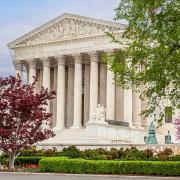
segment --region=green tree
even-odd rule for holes
[[[164,99],[168,100],[169,104],[173,109],[180,108],[180,0],[122,0],[119,5],[115,10],[116,12],[116,20],[121,20],[123,19],[127,21],[127,25],[121,39],[117,39],[111,34],[108,35],[112,37],[114,42],[120,43],[124,43],[126,38],[128,41],[128,46],[125,50],[121,49],[114,52],[113,55],[107,57],[107,60],[110,66],[110,69],[114,72],[118,85],[124,88],[133,88],[136,92],[141,90],[141,99],[146,98],[148,103],[148,109],[142,113],[146,116],[152,116],[161,124],[165,114],[164,112],[163,103]],[[143,93],[142,91],[143,86]]]

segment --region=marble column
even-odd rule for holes
[[[85,126],[86,124],[89,120],[89,115],[90,109],[89,111],[90,105],[90,67],[89,65],[85,65],[85,70],[84,85],[84,122]]]
[[[43,68],[41,68],[40,71],[39,75],[39,79],[40,83],[39,81],[40,85],[40,90],[43,85]]]
[[[27,63],[25,65],[25,84],[28,84],[29,82],[29,67]]]
[[[115,118],[115,88],[114,75],[112,71],[110,69],[109,65],[107,65],[107,83],[106,98],[106,119],[109,120],[114,120]],[[112,54],[110,53],[112,52],[108,52],[108,55]]]
[[[139,97],[140,95],[141,94],[137,92],[133,92],[132,97],[132,113],[133,125],[137,128],[142,128],[141,121],[141,114],[140,116],[141,112],[141,101]]]
[[[29,83],[33,83],[34,81],[34,77],[36,77],[36,61],[34,60],[30,60],[28,61],[29,65]]]
[[[100,70],[99,75],[100,76],[99,79],[99,85],[100,83],[99,90],[99,104],[104,105],[102,106],[106,107],[106,90],[107,74],[107,65],[103,63],[100,63],[102,64],[98,64],[100,65],[99,70]]]
[[[40,69],[36,69],[37,78],[36,87],[37,92],[39,92],[41,88],[40,74]]]
[[[67,84],[68,82],[67,87],[67,109],[66,113],[68,114],[66,114],[67,120],[66,118],[67,123],[67,127],[71,127],[73,124],[73,119],[74,119],[73,115],[74,107],[74,64],[69,64],[68,67],[68,78],[67,82],[68,80]]]
[[[48,89],[48,90],[52,89],[50,87],[51,78],[50,80],[50,59],[48,58],[44,58],[43,60],[42,58],[43,64],[43,87]],[[48,105],[46,107],[46,111],[49,112],[50,112],[50,102],[48,102]]]
[[[57,96],[54,100],[53,98],[53,125],[51,126],[55,127],[57,119]],[[57,75],[58,71],[57,67],[54,67],[54,71],[53,78],[54,79],[53,82],[53,91],[54,89],[57,93]]]
[[[148,104],[147,97],[146,99],[144,92],[145,94],[145,90],[148,88],[144,85],[142,85],[141,88],[141,98],[142,96],[141,105],[141,110],[142,112],[148,109]],[[148,127],[148,118],[143,115],[141,117],[141,121],[143,128],[147,129]],[[141,65],[141,71],[144,71],[145,69],[144,65]]]
[[[60,56],[56,57],[56,59],[58,64],[57,81],[57,92],[56,96],[57,100],[57,114],[56,112],[57,119],[55,129],[57,130],[65,128],[65,63],[64,58],[63,56]]]
[[[21,79],[22,79],[22,77],[23,65],[20,61],[16,61],[14,62],[16,71],[16,76],[18,74]]]
[[[115,106],[115,120],[122,121],[124,121],[124,90],[120,87],[116,85],[116,91]]]
[[[74,81],[74,120],[72,128],[81,128],[82,126],[82,65],[81,56],[82,55],[78,54],[74,56],[75,64]]]
[[[133,114],[132,115],[133,123],[136,128],[142,128],[141,117],[141,101],[140,97],[141,93],[141,88],[140,90],[136,90],[136,87],[133,87],[132,102],[132,110]],[[141,72],[142,68],[141,70],[141,65],[136,65],[133,67],[136,72]]]
[[[28,84],[29,82],[29,67],[27,63],[25,65],[26,76],[25,79],[25,83]]]
[[[91,64],[90,75],[90,113],[89,120],[91,121],[93,113],[94,113],[96,108],[97,108],[98,102],[98,54],[96,52],[92,52],[90,55]]]
[[[127,89],[129,90],[124,89],[124,121],[129,123],[129,127],[133,127],[132,116],[132,91],[131,89]]]

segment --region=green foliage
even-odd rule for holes
[[[173,152],[171,148],[166,148],[162,151],[159,151],[158,153],[158,157],[160,155],[168,155],[169,156],[173,154]]]
[[[144,154],[146,157],[147,158],[151,158],[155,155],[154,154],[153,150],[149,149],[145,149],[147,150],[144,150]]]
[[[17,157],[15,161],[15,165],[29,164],[33,165],[31,164],[39,164],[39,162],[43,157],[32,156],[28,157],[28,156],[23,157],[19,156],[21,157]],[[4,157],[6,156],[2,157],[1,155],[0,160],[0,164],[7,165],[8,165],[9,161],[8,157]]]
[[[71,159],[59,158],[55,157],[53,158],[45,158],[40,161],[40,170],[43,172],[67,173],[86,174],[134,174],[155,175],[161,175],[172,176],[176,176],[180,175],[180,162],[164,162],[142,161],[117,161],[99,160],[97,161],[93,160],[75,159]]]
[[[33,165],[31,164],[39,164],[39,161],[44,157],[32,157],[34,156],[30,157],[26,156],[27,157],[17,157],[15,161],[15,165],[29,164]]]
[[[77,158],[89,160],[130,160],[137,161],[141,160],[148,161],[164,161],[173,159],[174,156],[172,156],[172,151],[170,148],[166,148],[162,151],[156,152],[156,156],[155,157],[155,153],[152,149],[140,150],[134,147],[130,148],[123,149],[123,148],[120,149],[112,148],[108,150],[101,148],[96,149],[92,150],[93,149],[89,149],[82,151],[81,151],[74,146],[69,146],[71,147],[65,148],[61,151],[58,152],[56,149],[38,150],[35,148],[30,149],[21,151],[19,156],[17,158],[17,162],[29,164],[31,164],[31,162],[36,164],[38,160],[44,157],[66,157],[74,159]],[[8,164],[8,158],[7,154],[3,153],[0,157],[0,163],[3,164]]]
[[[31,149],[27,149],[23,150],[20,151],[20,155],[18,156],[56,156],[57,150],[55,149],[49,149],[45,150],[41,149],[37,150],[39,149],[36,149],[36,147],[32,147]]]
[[[172,153],[172,149],[168,148],[166,148],[162,151],[159,151],[157,155],[158,155],[158,156],[161,161],[167,161],[169,158],[171,154],[172,156],[173,151]]]
[[[176,155],[174,156],[170,156],[168,160],[171,161],[180,161],[180,155]]]
[[[140,151],[136,148],[132,148],[132,150],[131,148],[125,157],[124,160],[147,160],[147,159],[144,152],[142,151]]]
[[[9,164],[8,163],[8,155],[6,153],[2,153],[2,155],[0,157],[0,164],[5,165]]]
[[[90,160],[102,160],[106,159],[106,156],[105,156],[103,151],[101,150],[95,150],[87,149],[89,150],[85,150],[84,153],[84,158]]]
[[[168,100],[173,109],[180,108],[180,31],[180,0],[143,0],[139,1],[129,0],[122,0],[116,10],[116,20],[120,20],[124,19],[129,23],[126,27],[122,38],[118,40],[116,37],[111,34],[112,41],[122,44],[127,40],[128,47],[125,49],[117,50],[112,56],[106,57],[112,71],[114,72],[117,83],[120,86],[124,88],[133,88],[135,91],[140,92],[143,86],[143,92],[141,92],[141,98],[148,100],[148,109],[142,113],[146,116],[153,116],[158,121],[160,126],[165,114],[163,107],[162,109],[164,99]]]
[[[77,148],[74,146],[70,146],[67,148],[63,148],[62,153],[61,155],[64,156],[71,158],[80,158],[84,156],[82,152]]]

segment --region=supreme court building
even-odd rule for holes
[[[107,37],[106,32],[112,32],[116,37],[121,38],[125,26],[117,23],[100,20],[69,14],[64,14],[41,26],[7,45],[11,50],[13,58],[13,62],[17,72],[22,76],[26,73],[27,82],[31,83],[34,76],[38,75],[38,81],[36,87],[36,91],[40,90],[41,86],[52,90],[56,90],[57,94],[56,99],[51,101],[46,109],[53,114],[51,127],[55,130],[56,136],[52,139],[46,141],[46,144],[61,144],[65,143],[74,144],[111,144],[115,143],[138,144],[144,144],[147,133],[148,126],[152,120],[140,117],[141,110],[145,110],[147,104],[139,99],[139,95],[131,90],[124,90],[117,86],[113,74],[109,69],[101,57],[103,53],[112,53],[115,49],[122,48],[126,48],[126,39],[123,44],[119,44],[113,43],[109,37]],[[159,143],[163,144],[168,131],[172,134],[172,142],[176,142],[175,137],[175,129],[171,118],[157,132],[157,138]],[[104,122],[100,121],[93,120],[93,114],[98,112],[97,108],[98,104],[105,107],[106,114]]]

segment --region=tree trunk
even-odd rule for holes
[[[14,170],[15,169],[14,165],[16,157],[16,152],[13,152],[9,153],[9,170]]]

